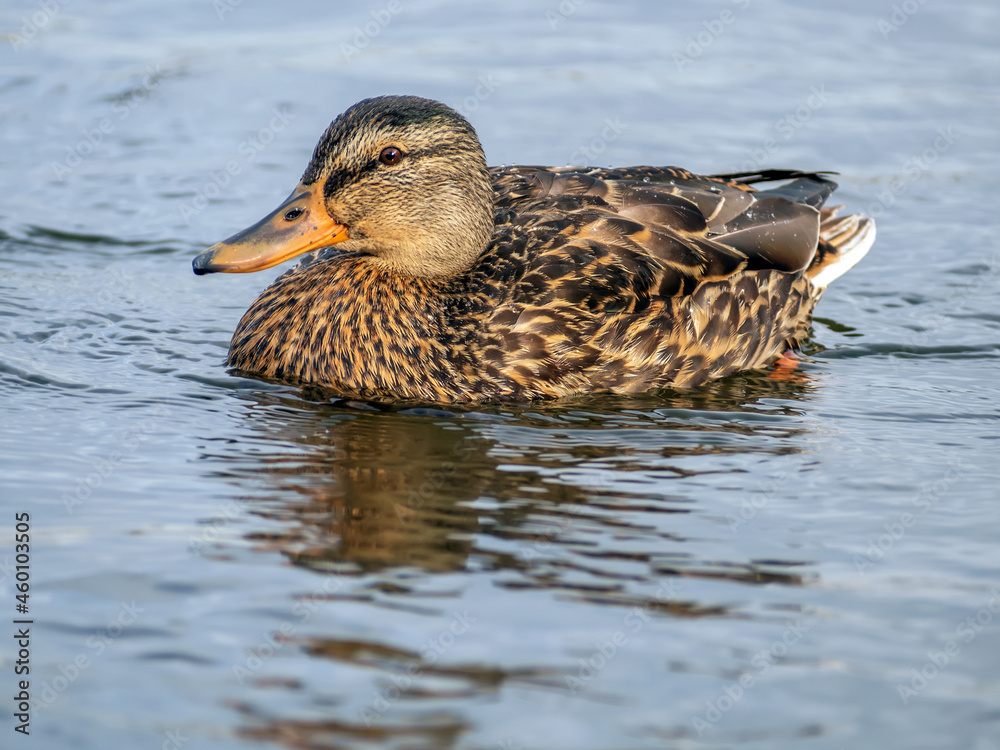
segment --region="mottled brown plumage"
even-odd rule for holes
[[[438,103],[413,97],[383,97],[358,103],[331,124],[318,145],[297,192],[269,218],[196,259],[197,272],[264,268],[261,248],[287,231],[337,234],[334,246],[317,250],[267,288],[242,318],[232,341],[227,364],[243,372],[274,380],[322,385],[344,395],[379,400],[412,399],[435,402],[542,399],[591,392],[635,393],[662,387],[691,387],[738,371],[764,366],[806,338],[813,308],[827,283],[859,260],[875,239],[872,220],[854,215],[839,219],[822,205],[837,185],[818,174],[792,172],[699,176],[678,168],[640,167],[617,169],[518,167],[488,168],[473,129],[460,115]],[[786,180],[776,189],[757,190],[752,183]],[[236,256],[252,244],[252,264]],[[314,227],[320,212],[329,229]],[[307,249],[325,244],[311,235]]]

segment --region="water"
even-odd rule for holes
[[[1000,328],[995,193],[1000,13],[993,2],[845,4],[818,9],[785,2],[507,4],[488,8],[439,2],[263,7],[243,2],[16,2],[0,10],[0,29],[11,31],[0,52],[0,363],[4,618],[15,617],[13,513],[31,514],[31,737],[13,739],[14,641],[3,642],[2,745],[41,748],[664,748],[1000,748],[1000,507],[997,502]],[[411,92],[458,105],[477,126],[491,163],[677,164],[705,172],[776,166],[839,170],[839,202],[880,215],[875,250],[825,295],[801,370],[784,378],[750,373],[689,392],[529,406],[376,411],[226,374],[222,358],[240,314],[275,273],[195,278],[189,260],[204,247],[261,218],[295,185],[327,122],[360,97]]]

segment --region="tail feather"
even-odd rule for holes
[[[821,209],[820,215],[820,240],[817,252],[806,273],[815,287],[821,290],[846,272],[862,259],[872,246],[876,236],[875,219],[861,214],[854,214],[838,217],[837,215],[842,206]]]
[[[837,187],[837,183],[816,175],[808,175],[793,180],[779,187],[760,191],[757,196],[775,196],[782,197],[794,203],[799,203],[808,205],[818,209],[822,207],[825,202]]]

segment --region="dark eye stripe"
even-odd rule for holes
[[[354,170],[342,169],[330,174],[324,183],[324,196],[330,197],[345,186],[384,166],[376,156],[369,162]],[[441,153],[437,150],[424,149],[405,152],[406,159],[411,159]]]

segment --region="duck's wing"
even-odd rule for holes
[[[469,287],[490,290],[484,296],[495,301],[484,317],[495,340],[488,344],[486,359],[529,396],[554,395],[581,389],[635,392],[668,384],[691,385],[741,369],[759,366],[785,341],[798,341],[808,324],[809,281],[803,273],[817,257],[822,204],[836,186],[820,174],[780,172],[735,176],[700,176],[678,168],[639,167],[609,170],[508,167],[492,170],[498,205],[496,237],[474,273],[482,282]],[[766,179],[785,180],[776,190],[757,190],[748,183]]]
[[[636,167],[604,170],[579,168],[505,167],[492,170],[499,208],[498,219],[529,233],[538,252],[527,258],[521,283],[526,303],[532,295],[539,303],[560,298],[583,305],[593,311],[622,312],[638,309],[655,299],[689,295],[703,282],[718,281],[745,270],[804,271],[814,259],[819,241],[820,208],[837,185],[820,174],[786,171],[703,176],[672,167]],[[749,183],[784,179],[785,184],[771,190],[757,190]]]

